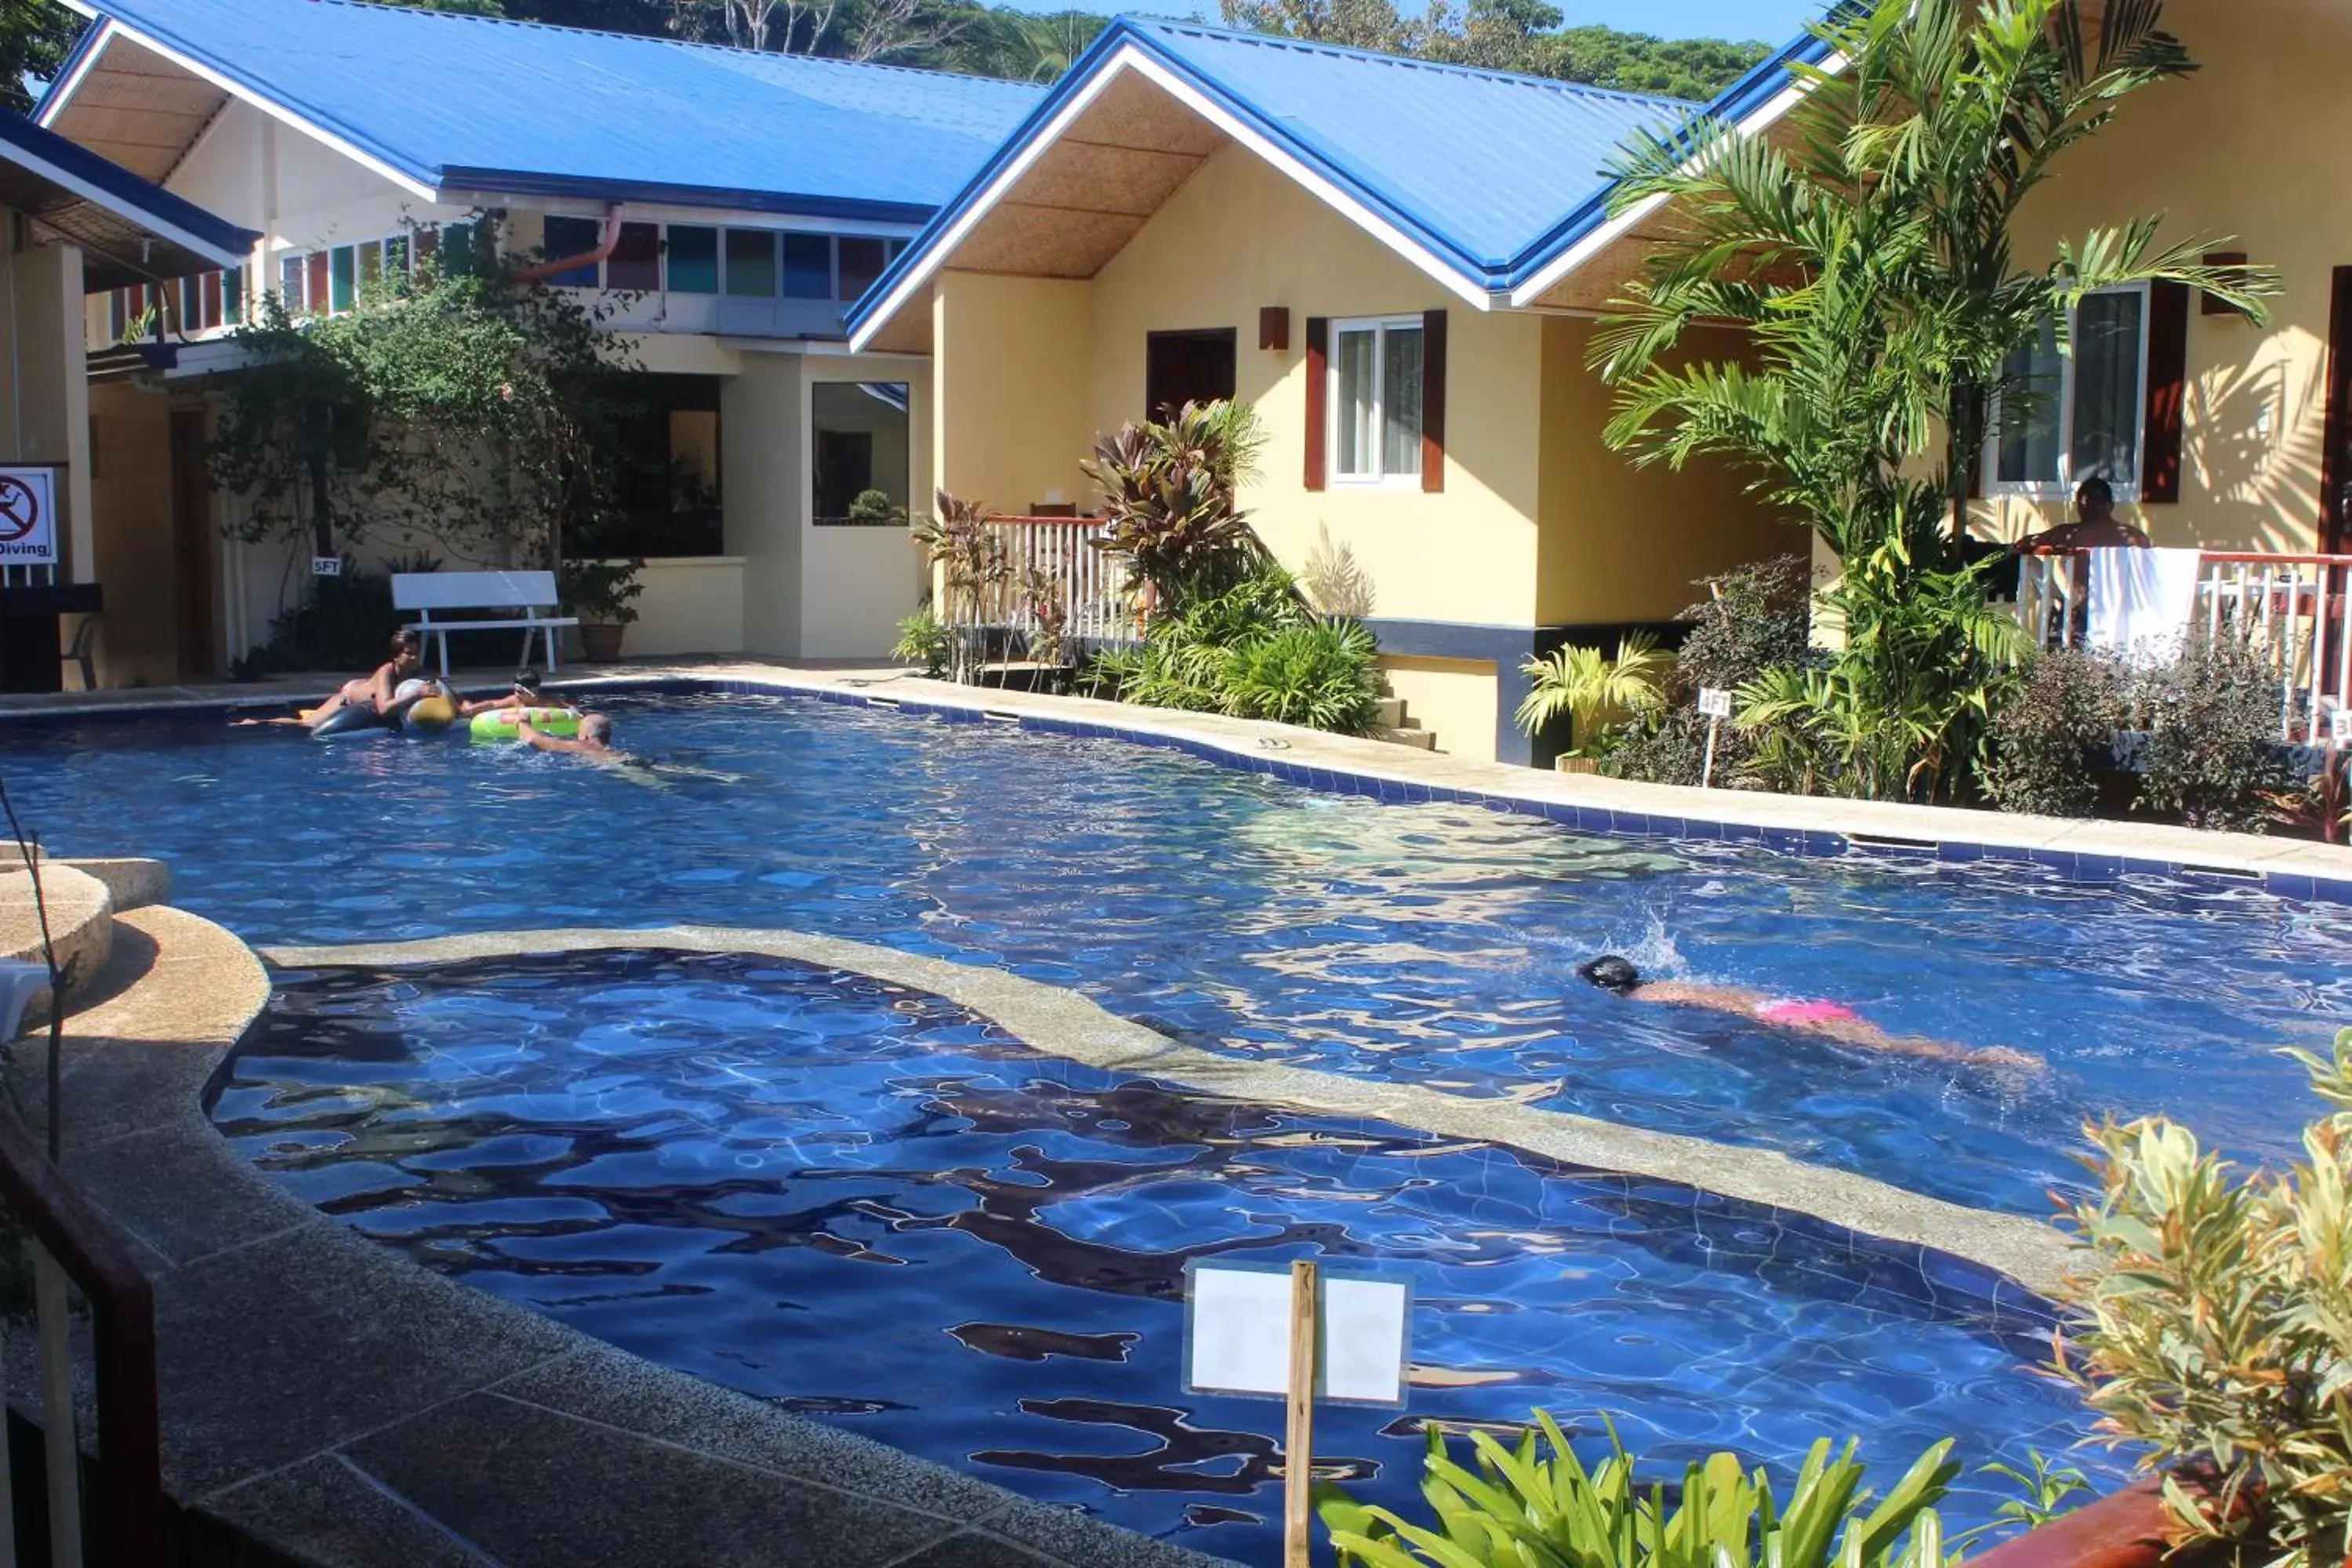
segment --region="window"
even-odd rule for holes
[[[821,382],[811,388],[814,523],[822,527],[869,522],[867,519],[851,517],[856,499],[868,491],[879,491],[895,510],[890,523],[901,522],[909,500],[909,389],[907,383]]]
[[[845,237],[838,241],[839,267],[839,299],[853,303],[864,295],[882,271],[886,263],[885,242],[878,237]]]
[[[1334,322],[1331,354],[1334,474],[1339,479],[1374,482],[1419,477],[1422,463],[1423,324],[1419,317]]]
[[[601,244],[601,225],[597,219],[548,216],[543,222],[542,259],[551,261],[593,251]],[[599,284],[598,265],[592,263],[551,276],[546,281],[559,287],[594,288]]]
[[[729,297],[771,299],[777,293],[775,237],[772,231],[730,229],[725,231],[725,292]]]
[[[409,237],[405,234],[386,238],[383,243],[383,268],[385,276],[398,282],[404,281],[409,273],[409,254],[411,247]]]
[[[241,323],[244,318],[245,298],[245,273],[243,268],[226,269],[223,275],[223,319],[226,324],[234,326]]]
[[[667,289],[672,293],[715,294],[719,291],[718,232],[715,228],[672,225],[667,231]]]
[[[283,307],[289,313],[299,314],[303,310],[305,300],[304,284],[306,270],[304,258],[300,253],[289,253],[283,256],[280,262],[280,297]]]
[[[354,247],[336,247],[330,252],[331,276],[329,293],[331,310],[338,312],[350,310],[355,303],[356,276],[356,261]]]
[[[2006,372],[2019,391],[2005,395],[1995,408],[1989,454],[1990,492],[2061,497],[2083,480],[2095,476],[2106,479],[2125,500],[2136,497],[2141,476],[2146,391],[2147,289],[2138,286],[2095,293],[2084,300],[2073,316],[2071,356],[2060,353],[2054,326],[2045,326],[2039,344],[2011,357]]]
[[[370,242],[358,247],[358,283],[362,300],[375,299],[382,291],[383,277],[383,244],[379,242]]]
[[[330,255],[324,251],[313,251],[305,255],[305,302],[308,310],[315,313],[325,313],[330,308]]]
[[[833,241],[827,235],[786,232],[782,237],[783,255],[783,294],[787,299],[832,300],[833,297]]]
[[[661,289],[659,226],[648,223],[623,223],[613,253],[605,264],[606,286],[612,289],[651,292]]]

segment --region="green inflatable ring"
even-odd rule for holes
[[[519,739],[518,721],[527,720],[536,730],[554,737],[570,739],[576,736],[580,716],[570,709],[536,707],[525,709],[500,709],[476,714],[470,721],[469,731],[474,742],[511,742]]]

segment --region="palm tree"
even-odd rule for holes
[[[1672,656],[1659,649],[1646,634],[1635,633],[1624,637],[1615,659],[1591,647],[1563,647],[1521,666],[1532,684],[1514,714],[1518,728],[1532,736],[1565,714],[1571,721],[1570,755],[1588,758],[1599,755],[1607,728],[1633,715],[1652,712],[1664,706],[1663,679],[1672,663]]]
[[[1892,542],[1923,566],[1938,557],[1945,514],[1957,539],[1964,523],[1968,479],[1994,399],[2030,397],[2014,366],[2054,322],[2063,346],[2072,307],[2096,289],[2162,279],[2210,292],[2261,319],[2268,276],[2202,265],[2210,239],[2159,246],[2158,216],[2087,232],[2039,268],[2019,265],[2011,238],[2018,211],[2063,154],[2105,127],[2129,94],[2196,69],[2177,38],[2161,29],[2162,0],[2105,0],[2102,22],[2086,19],[2086,0],[1880,0],[1849,6],[1818,30],[1843,68],[1790,68],[1806,98],[1769,140],[1705,120],[1633,147],[1616,198],[1620,210],[1662,197],[1679,220],[1593,342],[1592,363],[1619,391],[1607,438],[1639,462],[1680,465],[1699,453],[1727,454],[1759,472],[1758,489],[1815,529],[1842,559]],[[1755,360],[1680,364],[1671,356],[1692,326],[1724,321],[1748,329]]]

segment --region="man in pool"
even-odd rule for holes
[[[395,716],[394,691],[401,684],[417,676],[422,667],[421,637],[414,631],[404,630],[394,634],[390,646],[391,658],[369,676],[348,681],[317,708],[305,710],[293,717],[246,718],[234,721],[235,725],[297,725],[312,730],[346,707],[364,706],[377,713]],[[412,702],[429,693],[430,689],[409,699]]]
[[[517,721],[517,738],[535,750],[584,755],[602,762],[619,763],[628,761],[627,754],[611,745],[612,721],[607,715],[590,713],[581,718],[576,740],[550,735],[533,727],[527,719]]]
[[[1641,1001],[1706,1008],[1819,1037],[1843,1045],[1882,1052],[2014,1070],[2042,1070],[2046,1065],[2038,1058],[2005,1047],[1974,1049],[1917,1037],[1895,1037],[1836,1002],[1780,998],[1743,988],[1644,979],[1633,963],[1620,955],[1609,954],[1589,961],[1576,971],[1579,977],[1612,994]]]

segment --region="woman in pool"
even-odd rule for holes
[[[1621,955],[1607,954],[1586,963],[1576,971],[1579,977],[1611,994],[1641,1001],[1704,1007],[1823,1037],[1841,1044],[1888,1053],[2011,1069],[2041,1070],[2045,1065],[2039,1058],[2004,1047],[1973,1049],[1917,1037],[1894,1037],[1838,1002],[1778,998],[1743,988],[1643,979],[1635,965]]]
[[[390,647],[391,658],[367,677],[349,680],[316,709],[306,709],[294,717],[248,718],[233,721],[236,725],[297,725],[314,730],[326,720],[347,707],[364,705],[376,713],[390,715],[395,711],[394,689],[418,674],[422,667],[421,638],[415,632],[404,630],[394,634]]]

